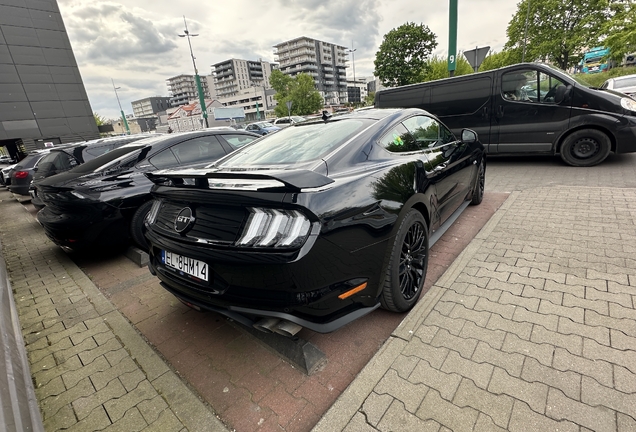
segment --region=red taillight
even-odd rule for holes
[[[14,177],[17,179],[22,179],[27,178],[29,173],[26,171],[17,171],[16,173],[15,171]]]

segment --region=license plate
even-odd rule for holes
[[[208,281],[208,266],[205,262],[187,257],[167,251],[162,251],[162,262],[167,266],[184,273],[206,281]]]

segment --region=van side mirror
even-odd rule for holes
[[[478,140],[477,133],[470,129],[463,129],[461,133],[461,141],[465,143],[473,143],[477,141]]]

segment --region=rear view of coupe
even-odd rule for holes
[[[370,109],[322,121],[307,121],[258,140],[202,169],[166,170],[146,174],[153,182],[153,205],[145,221],[150,258],[149,268],[167,290],[193,308],[216,311],[246,324],[292,335],[303,327],[319,332],[330,332],[382,306],[399,313],[411,309],[420,297],[426,276],[429,246],[468,203],[479,204],[483,198],[486,162],[484,149],[474,132],[466,128],[458,138],[435,117],[419,109]]]

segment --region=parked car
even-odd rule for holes
[[[9,156],[3,155],[1,156],[0,157],[0,164],[13,164],[14,162],[14,160]]]
[[[259,135],[266,135],[280,130],[281,128],[272,124],[272,123],[265,121],[253,123],[247,125],[245,129],[246,131],[258,134]]]
[[[287,117],[284,117],[278,118],[274,120],[273,125],[274,125],[281,128],[289,127],[288,126],[302,122],[306,120],[306,118],[299,116],[291,116]]]
[[[604,89],[614,90],[625,94],[633,98],[636,96],[636,74],[631,74],[633,75],[628,75],[609,79],[604,82],[599,88]]]
[[[434,116],[420,109],[373,109],[323,120],[304,122],[261,139],[201,170],[164,170],[147,174],[154,182],[152,207],[146,220],[151,272],[161,280],[162,286],[193,308],[212,310],[258,327],[292,335],[301,326],[319,332],[330,332],[380,307],[401,313],[413,307],[421,293],[426,274],[429,247],[469,203],[479,204],[483,199],[486,162],[484,150],[474,131],[464,129],[459,140]]]
[[[250,133],[232,130],[205,130],[196,132],[176,133],[149,138],[125,145],[65,172],[38,181],[38,195],[46,206],[38,213],[37,218],[49,238],[58,245],[74,250],[89,249],[98,250],[102,248],[126,244],[131,238],[139,247],[145,248],[145,241],[142,231],[142,223],[150,207],[150,191],[152,184],[143,174],[154,170],[213,161],[260,137]]]
[[[375,107],[415,107],[425,109],[436,115],[449,126],[454,133],[458,133],[464,126],[477,131],[489,155],[560,154],[561,159],[569,165],[583,167],[597,165],[607,158],[610,152],[621,153],[636,152],[636,101],[612,90],[601,90],[590,88],[577,77],[545,64],[533,63],[523,63],[490,71],[399,87],[383,89],[375,93]]]
[[[15,194],[29,196],[29,188],[32,180],[35,167],[40,160],[49,153],[50,149],[44,149],[42,150],[38,150],[30,153],[13,167],[9,172],[8,176],[10,180],[8,187],[11,192]]]
[[[0,169],[0,181],[3,185],[8,186],[10,183],[10,177],[9,175],[11,171],[15,166],[17,164],[13,164],[7,166]]]
[[[158,135],[142,134],[128,135],[105,138],[59,146],[50,149],[50,153],[46,155],[35,165],[34,170],[33,179],[29,189],[32,204],[39,209],[43,208],[44,204],[38,196],[37,187],[38,182],[45,178],[71,169],[123,145],[146,138]]]

